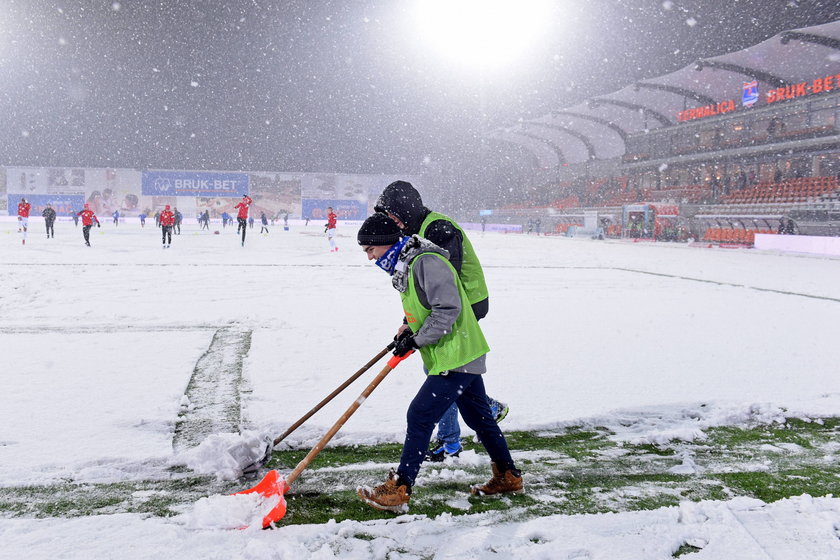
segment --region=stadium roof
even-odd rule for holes
[[[676,72],[638,82],[613,93],[591,98],[577,105],[556,110],[539,118],[522,121],[511,127],[496,130],[488,135],[492,140],[520,144],[533,155],[542,169],[553,169],[562,164],[614,158],[626,154],[626,136],[639,132],[678,125],[682,121],[723,112],[742,109],[742,94],[747,84],[755,80],[759,96],[753,107],[768,106],[772,100],[769,96],[775,89],[788,87],[788,95],[818,93],[812,86],[815,81],[832,75],[831,89],[840,89],[840,20],[829,23],[784,32],[746,49],[698,61]],[[704,107],[711,107],[705,111],[685,111]]]

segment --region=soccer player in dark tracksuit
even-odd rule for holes
[[[45,221],[47,238],[54,237],[54,225],[56,218],[56,213],[51,204],[47,204],[47,207],[43,210],[42,215]]]
[[[261,228],[260,233],[264,233],[262,232],[265,231],[265,233],[269,233],[269,231],[267,226],[268,224],[268,220],[264,212],[262,212],[260,217],[261,223]]]

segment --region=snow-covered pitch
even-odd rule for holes
[[[331,253],[321,225],[294,223],[288,233],[275,225],[267,237],[250,228],[244,248],[231,226],[216,235],[189,221],[165,252],[152,219],[142,229],[134,219],[93,229],[90,248],[83,245],[81,227],[59,220],[54,239],[46,239],[40,222],[33,218],[25,247],[13,221],[0,221],[0,485],[6,487],[65,481],[110,482],[158,476],[173,460],[178,413],[190,408],[187,385],[217,332],[248,333],[250,346],[241,365],[241,425],[258,433],[279,434],[387,344],[402,320],[399,298],[386,275],[367,260],[355,242],[355,230],[339,222],[338,253]],[[637,442],[692,437],[705,426],[742,424],[760,415],[840,415],[837,344],[840,309],[840,259],[742,250],[472,232],[471,237],[484,266],[491,295],[489,316],[481,323],[491,347],[485,379],[489,393],[511,405],[504,429],[537,429],[593,421]],[[700,539],[705,547],[691,558],[840,558],[840,498],[803,496],[770,504],[748,499],[696,503],[636,513],[549,517],[523,523],[499,522],[493,514],[335,522],[317,526],[291,526],[272,531],[197,528],[189,512],[173,520],[128,514],[67,519],[0,519],[0,558],[368,558],[375,550],[405,549],[404,559],[432,553],[438,558],[537,558],[670,559],[676,543]],[[418,356],[393,371],[334,440],[343,443],[402,441],[406,406],[423,378]],[[347,399],[335,399],[301,431],[312,443],[347,407]],[[618,420],[637,413],[645,420],[626,427]],[[350,539],[357,533],[371,535],[371,540]]]

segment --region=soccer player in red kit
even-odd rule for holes
[[[22,245],[25,245],[28,228],[28,221],[31,205],[27,201],[23,197],[18,205],[18,214],[19,230],[22,234]]]
[[[328,207],[327,219],[327,223],[325,227],[325,232],[329,242],[331,248],[329,252],[337,252],[338,248],[335,242],[334,238],[336,230],[337,220],[337,215],[333,211],[333,207]]]
[[[172,231],[175,220],[174,213],[170,210],[170,205],[166,205],[164,211],[161,212],[159,217],[161,230],[162,230],[162,238],[163,248],[169,248],[171,243]]]
[[[252,203],[252,199],[246,195],[243,195],[242,201],[234,207],[238,210],[237,220],[238,222],[238,227],[237,234],[241,229],[242,237],[242,246],[244,246],[249,208]]]
[[[86,246],[90,247],[89,232],[95,220],[97,227],[102,227],[98,219],[88,203],[85,203],[83,210],[77,213],[77,216],[81,216],[83,226],[82,230]]]

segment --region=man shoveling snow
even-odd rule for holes
[[[392,276],[392,283],[400,293],[407,322],[399,331],[394,354],[400,357],[418,348],[429,374],[409,407],[407,431],[399,467],[391,472],[385,483],[374,488],[359,488],[358,493],[364,502],[377,509],[396,512],[407,511],[411,490],[424,458],[436,423],[452,403],[456,403],[465,422],[475,431],[491,458],[493,476],[487,483],[471,487],[472,494],[485,495],[522,491],[522,476],[512,460],[506,441],[498,426],[488,403],[482,376],[485,371],[485,356],[489,348],[472,310],[463,287],[444,250],[425,239],[416,236],[402,237],[398,225],[386,215],[377,213],[369,217],[359,230],[357,240],[368,257]]]

